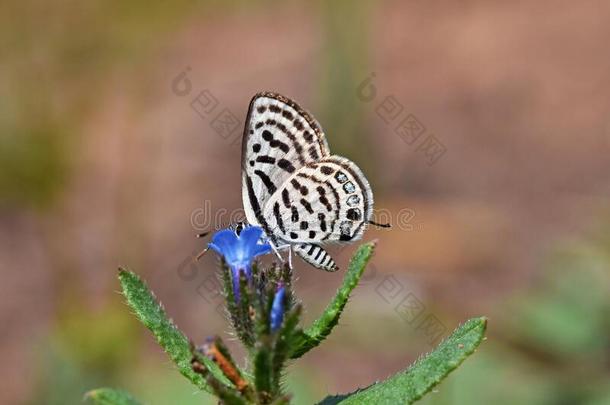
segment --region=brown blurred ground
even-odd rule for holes
[[[31,379],[39,378],[41,356],[74,315],[91,319],[114,306],[127,313],[117,292],[115,269],[121,263],[143,274],[176,321],[195,341],[227,328],[211,306],[197,294],[198,280],[186,281],[177,272],[183,260],[201,247],[191,223],[191,214],[210,200],[212,210],[240,208],[240,147],[210,129],[211,117],[201,118],[188,104],[198,92],[207,89],[242,122],[250,96],[266,88],[296,99],[319,118],[334,152],[351,157],[366,168],[376,194],[376,208],[389,209],[395,217],[404,208],[415,210],[414,229],[372,230],[364,238],[381,240],[373,265],[380,273],[359,289],[336,336],[297,366],[319,372],[320,392],[348,391],[395,372],[428,348],[423,338],[396,325],[387,327],[393,333],[405,333],[387,340],[387,353],[380,355],[375,348],[386,338],[359,331],[358,322],[393,312],[373,291],[384,275],[396,275],[451,327],[470,316],[495,313],[507,298],[534,285],[553,246],[586,236],[607,214],[610,185],[610,59],[608,55],[610,4],[599,2],[486,2],[482,1],[427,3],[389,1],[356,6],[298,2],[234,6],[175,5],[185,10],[167,18],[173,22],[159,26],[164,16],[151,15],[150,28],[126,30],[114,17],[90,28],[80,13],[105,13],[103,7],[59,5],[45,23],[39,4],[17,14],[33,25],[4,38],[7,45],[2,108],[7,112],[2,137],[19,136],[16,126],[52,123],[58,130],[44,137],[58,137],[65,172],[48,200],[13,191],[38,178],[24,176],[24,183],[3,186],[7,197],[0,212],[0,261],[2,268],[0,358],[0,403],[23,403],[34,395]],[[407,145],[374,111],[386,96],[393,96],[446,146],[447,152],[431,167],[415,146]],[[341,274],[323,274],[298,263],[299,285],[312,319],[340,282]],[[136,342],[146,342],[139,363],[171,372],[171,368],[145,332],[138,330]],[[102,42],[54,55],[56,43],[44,38],[54,34],[67,43],[91,36]],[[187,97],[172,93],[172,80],[188,66],[193,89]],[[374,71],[377,97],[370,103],[359,101],[356,89]],[[352,117],[332,105],[334,101],[358,109]],[[201,272],[212,272],[214,260],[209,256],[200,267]],[[26,29],[31,30],[25,51],[18,46]],[[349,118],[357,123],[357,132],[332,132],[350,127]],[[338,24],[344,6],[348,29]],[[350,249],[339,254],[344,269]],[[130,12],[147,14],[147,4]],[[387,322],[401,323],[400,317],[388,315]],[[132,37],[127,45],[111,38]],[[106,60],[97,60],[95,54],[103,49]],[[155,361],[142,359],[154,354]]]

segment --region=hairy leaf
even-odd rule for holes
[[[357,404],[409,404],[419,399],[445,378],[449,373],[455,369],[470,355],[474,352],[483,339],[487,322],[485,317],[471,319],[459,327],[443,342],[432,352],[420,359],[405,371],[396,374],[385,381],[374,384],[369,387],[359,391],[338,402],[342,405]]]
[[[374,251],[375,243],[371,242],[360,246],[352,258],[342,284],[335,296],[322,315],[306,330],[301,335],[297,347],[293,349],[292,358],[298,358],[321,343],[332,330],[337,323],[353,289],[356,287]]]
[[[271,347],[271,337],[266,336],[262,338],[254,358],[254,378],[257,391],[262,392],[271,393],[273,389],[273,378],[272,361],[273,355]]]
[[[152,332],[159,343],[174,362],[181,373],[200,389],[211,392],[210,388],[206,383],[201,375],[194,372],[191,367],[192,356],[190,343],[186,336],[179,330],[167,316],[162,306],[141,279],[134,272],[119,268],[119,279],[128,304],[133,310],[142,323]],[[213,375],[225,384],[229,384],[227,379],[215,363],[205,357],[205,365]]]

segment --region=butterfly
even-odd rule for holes
[[[323,245],[333,242],[348,243],[361,238],[368,223],[380,226],[387,226],[371,221],[374,200],[371,187],[361,170],[355,163],[346,158],[331,154],[323,130],[314,117],[289,98],[273,92],[260,92],[252,97],[247,114],[242,143],[242,197],[245,214],[248,224],[262,227],[275,252],[289,248],[289,264],[292,250],[306,262],[320,270],[337,271],[338,267]]]

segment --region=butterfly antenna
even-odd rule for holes
[[[391,228],[391,225],[388,223],[383,224],[372,221],[369,220],[368,223],[372,225],[374,225],[378,227],[385,228]]]
[[[196,261],[200,260],[209,249],[207,246],[206,248],[197,255],[195,259]]]
[[[203,256],[209,249],[209,247],[207,247],[197,255],[195,259],[196,261],[200,260]],[[197,238],[202,238],[208,235],[211,232],[204,232],[197,235]]]

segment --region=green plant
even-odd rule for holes
[[[224,404],[289,404],[292,396],[284,390],[283,381],[286,364],[319,345],[331,332],[337,323],[352,291],[356,287],[375,248],[375,243],[364,243],[353,256],[341,286],[321,316],[309,327],[302,329],[300,320],[303,305],[295,298],[292,288],[292,270],[288,265],[274,265],[265,269],[260,269],[254,258],[271,250],[265,243],[260,242],[261,229],[250,226],[239,235],[229,230],[217,232],[209,246],[221,255],[221,275],[227,311],[234,332],[247,349],[250,367],[243,369],[238,365],[219,336],[210,337],[202,346],[195,346],[168,318],[163,308],[145,284],[134,272],[120,268],[119,279],[128,304],[142,323],[148,327],[182,374],[198,388],[215,395]],[[474,318],[465,323],[435,349],[408,368],[384,381],[373,384],[349,394],[326,397],[319,404],[384,404],[411,403],[419,399],[437,385],[467,357],[474,352],[483,339],[486,327],[486,318]],[[137,404],[138,402],[125,392],[104,388],[88,392],[86,398],[97,404]]]

